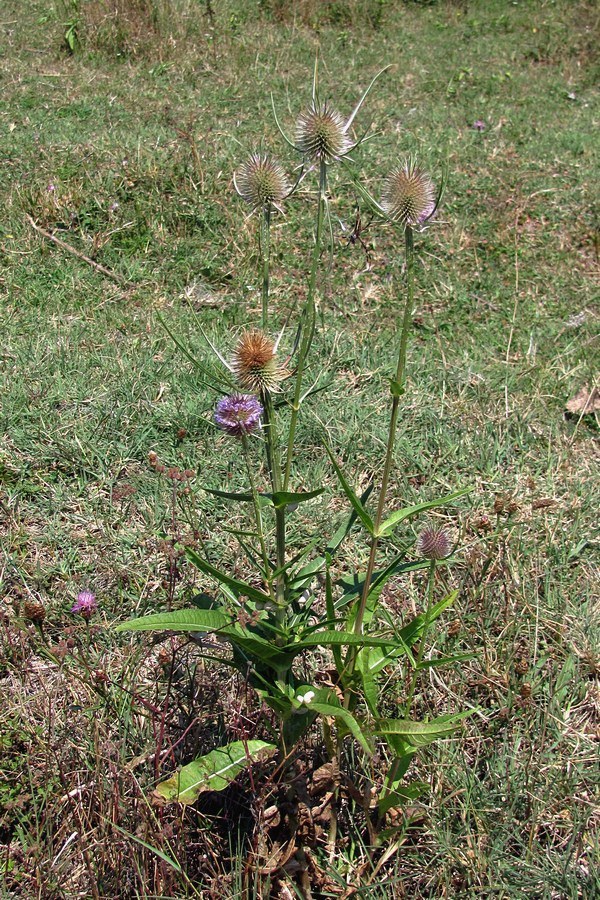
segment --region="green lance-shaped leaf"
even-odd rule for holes
[[[382,523],[378,529],[377,536],[382,537],[387,535],[402,522],[430,509],[436,508],[448,504],[470,492],[473,488],[466,488],[454,493],[438,499],[421,503],[398,510],[397,510]]]
[[[421,786],[422,782],[417,782],[410,786],[402,786],[402,781],[416,752],[416,748],[410,748],[405,753],[397,755],[393,761],[384,780],[383,786],[378,803],[379,812],[383,815],[390,807],[403,805],[407,799],[413,799],[412,795],[418,796],[421,791],[410,790],[416,785]]]
[[[320,572],[325,565],[327,556],[333,557],[351,530],[357,518],[357,513],[353,509],[350,515],[340,526],[329,540],[323,554],[292,574],[288,581],[288,589],[293,588],[290,592],[292,597],[299,597],[313,580],[316,573]],[[369,485],[360,497],[361,505],[365,503],[372,491],[372,485]]]
[[[320,495],[326,490],[322,487],[311,491],[303,492],[297,492],[279,491],[272,494],[271,499],[272,503],[275,508],[279,508],[295,504],[306,502]]]
[[[149,615],[123,622],[116,627],[115,631],[181,631],[200,632],[221,630],[232,623],[232,618],[220,610],[206,609],[187,609]]]
[[[374,536],[374,523],[358,497],[348,482],[342,470],[336,460],[330,447],[326,444],[324,445],[329,456],[342,488],[357,515],[370,535]]]
[[[360,744],[367,754],[371,757],[373,752],[358,722],[352,714],[340,705],[330,702],[327,703],[316,700],[311,702],[309,707],[310,711],[319,713],[325,716],[332,717],[340,721],[355,738]]]
[[[270,600],[269,595],[250,585],[237,579],[218,569],[199,556],[195,551],[190,548],[186,548],[185,552],[188,559],[194,566],[202,571],[206,574],[210,575],[222,584],[227,586],[233,590],[237,596],[246,596],[256,601],[263,602]]]
[[[378,688],[376,680],[370,667],[371,654],[375,652],[383,654],[382,648],[374,648],[367,647],[360,649],[356,657],[355,672],[360,680],[365,700],[370,711],[374,716],[378,716]],[[338,671],[341,671],[342,666],[338,665]]]
[[[423,613],[421,613],[400,629],[398,633],[398,642],[411,648],[417,640],[419,640],[424,628],[427,616]],[[453,604],[458,595],[458,589],[449,593],[446,597],[434,604],[429,613],[429,625],[437,620],[444,610]]]
[[[420,664],[416,666],[417,670],[442,667],[454,664],[454,663],[474,659],[476,654],[468,652],[444,656],[440,656],[429,659],[422,660]]]
[[[277,751],[275,746],[260,740],[244,742],[235,742],[212,751],[208,754],[195,760],[158,785],[154,791],[169,802],[179,802],[187,805],[193,804],[201,793],[208,791],[222,791],[235,779],[240,772],[255,762],[266,758]]]
[[[378,805],[379,813],[382,815],[393,807],[401,807],[412,802],[430,790],[430,784],[419,781],[414,781],[408,785],[399,787],[398,788],[379,800]]]
[[[253,502],[253,497],[251,493],[241,492],[233,492],[203,487],[203,490],[212,495],[220,498],[234,500],[238,502]],[[268,494],[260,494],[258,495],[260,507],[271,506],[271,496]]]
[[[387,582],[395,575],[424,568],[429,565],[429,561],[420,560],[405,562],[405,551],[402,551],[385,569],[373,575],[363,617],[363,624],[365,628],[373,618],[381,594]],[[360,573],[354,577],[354,582],[346,582],[347,588],[343,591],[346,595],[358,592],[362,593],[366,573]],[[347,624],[348,631],[354,628],[358,607],[355,603],[350,609]]]
[[[287,648],[281,648],[273,641],[269,641],[259,635],[247,630],[237,623],[221,632],[231,644],[235,645],[241,652],[249,663],[259,660],[274,669],[287,668],[292,664],[295,654]]]
[[[280,491],[273,493],[259,493],[258,496],[261,507],[271,506],[278,508],[301,503],[306,502],[319,496],[326,490],[322,487],[311,491],[303,492],[294,492]],[[251,493],[243,492],[233,492],[205,487],[202,489],[212,495],[221,498],[234,500],[240,502],[253,502],[253,497]]]
[[[413,747],[421,747],[431,743],[440,738],[446,737],[455,731],[462,719],[471,714],[471,709],[465,712],[455,715],[442,716],[427,722],[420,722],[407,719],[385,719],[378,722],[376,728],[377,733],[389,738],[398,737],[406,744]]]
[[[299,643],[294,643],[283,649],[290,650],[295,650],[318,646],[338,646],[351,645],[381,647],[392,647],[397,645],[398,641],[395,635],[383,638],[357,634],[353,632],[334,631],[330,630],[324,630],[311,633],[303,637]]]
[[[327,618],[329,622],[335,621],[336,616],[334,603],[330,564],[331,566],[331,558],[329,554],[325,555],[326,574],[325,593]],[[343,666],[343,658],[340,645],[332,645],[332,651],[337,671],[341,673]]]

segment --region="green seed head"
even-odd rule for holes
[[[296,132],[296,140],[298,149],[310,160],[314,162],[329,162],[345,155],[350,148],[350,142],[346,134],[343,120],[340,114],[326,103],[322,105],[314,104],[299,116]]]
[[[429,175],[422,170],[412,162],[408,162],[404,166],[394,169],[387,178],[383,188],[381,206],[387,215],[392,219],[399,222],[404,226],[414,226],[421,225],[432,216],[436,208],[436,194],[434,185]]]
[[[268,154],[257,154],[252,155],[235,176],[234,181],[237,192],[253,209],[276,206],[287,197],[290,192],[291,188],[282,166]]]

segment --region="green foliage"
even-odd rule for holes
[[[208,791],[223,791],[245,769],[254,763],[263,760],[276,751],[276,747],[259,739],[246,742],[238,741],[216,749],[184,766],[174,775],[160,783],[155,789],[158,795],[170,802],[176,801],[185,805],[193,804],[201,793]]]
[[[104,699],[68,672],[60,682],[32,639],[17,627],[24,592],[49,597],[48,641],[85,640],[85,628],[67,612],[79,585],[96,584],[107,622],[192,604],[199,589],[223,603],[215,581],[178,556],[174,566],[155,534],[201,536],[212,564],[261,590],[234,531],[254,531],[249,504],[224,506],[198,487],[248,491],[245,476],[209,423],[214,393],[158,325],[158,310],[196,360],[208,360],[198,323],[227,356],[238,330],[257,307],[253,224],[234,209],[228,176],[247,150],[264,141],[271,89],[286,128],[310,89],[302,80],[314,57],[315,34],[298,19],[259,21],[256,4],[214,3],[215,28],[200,4],[177,0],[160,32],[84,24],[82,46],[71,58],[62,49],[66,14],[46,3],[7,3],[4,70],[0,245],[3,345],[0,355],[1,408],[2,636],[3,735],[12,716],[25,724],[25,737],[3,747],[3,772],[9,771],[0,823],[11,875],[2,889],[10,896],[29,895],[33,871],[42,894],[58,896],[67,889],[117,897],[125,881],[139,895],[195,896],[183,878],[168,875],[147,849],[108,824],[115,820],[179,863],[206,892],[236,893],[199,870],[202,845],[218,846],[220,822],[164,810],[158,823],[139,799],[156,779],[153,756],[163,708],[182,762],[229,741],[238,693],[227,667],[206,661],[208,639],[197,647],[186,634],[92,636],[91,668],[106,668],[114,683]],[[318,36],[335,100],[345,109],[355,99],[354,73],[370,73],[389,58],[396,64],[365,109],[384,133],[356,155],[374,197],[391,160],[416,147],[433,169],[446,157],[451,174],[440,224],[417,241],[415,327],[395,457],[389,512],[474,484],[468,499],[433,513],[438,521],[461,521],[456,560],[439,572],[436,599],[460,587],[454,606],[439,619],[423,660],[473,653],[471,663],[423,673],[409,718],[420,719],[473,705],[480,709],[465,725],[468,740],[451,737],[421,750],[397,788],[417,778],[430,785],[389,847],[403,839],[401,852],[370,876],[380,857],[348,803],[332,865],[342,884],[370,882],[363,892],[392,897],[384,871],[412,893],[595,896],[593,805],[596,778],[594,682],[597,476],[594,466],[595,418],[564,416],[564,405],[597,371],[594,312],[597,227],[593,210],[599,145],[593,140],[598,63],[594,5],[584,0],[538,5],[475,0],[431,5],[387,4],[378,38],[357,19],[342,30],[320,25]],[[313,395],[299,426],[291,490],[327,485],[327,492],[290,515],[289,561],[318,538],[287,582],[293,603],[313,584],[313,616],[345,631],[355,567],[365,573],[364,529],[357,517],[329,564],[333,615],[325,607],[326,553],[338,525],[347,526],[351,507],[322,451],[317,418],[328,425],[330,444],[357,494],[376,476],[387,427],[385,404],[397,313],[397,234],[362,216],[365,247],[349,242],[355,202],[332,170],[330,206],[336,262],[325,280],[307,389],[318,375],[330,387]],[[273,284],[281,323],[304,295],[311,179],[273,231]],[[361,678],[363,654],[384,664],[377,674],[380,716],[401,717],[419,640],[409,654],[376,647],[358,654],[354,679]],[[415,566],[390,577],[377,605],[377,628],[393,634],[419,613],[423,573]],[[199,470],[172,526],[172,481],[146,464],[152,449],[166,465]],[[23,214],[128,281],[123,288],[30,229]],[[413,520],[382,541],[376,571],[382,572],[402,550],[412,563]],[[339,646],[296,657],[303,681],[329,668]],[[356,773],[363,769],[362,750],[346,736],[342,756]],[[173,647],[177,655],[173,685],[155,660]],[[509,495],[519,508],[509,516],[494,512],[496,495]],[[375,776],[394,760],[380,739]],[[82,843],[88,839],[94,879],[82,871]],[[258,490],[271,491],[255,445]],[[242,896],[247,862],[240,852],[237,865]],[[319,722],[315,714],[307,742],[317,746]],[[196,672],[196,693],[180,675]],[[240,24],[234,36],[227,23],[234,11]],[[158,778],[175,767],[167,755]],[[304,726],[312,712],[288,719]],[[214,655],[232,656],[229,642]],[[86,836],[62,847],[73,832]],[[375,501],[360,497],[372,515]]]
[[[318,533],[289,558],[290,517],[326,490],[290,491],[299,414],[314,390],[305,391],[304,379],[315,335],[315,314],[328,199],[328,166],[361,144],[346,142],[345,134],[383,70],[372,79],[344,127],[319,100],[318,66],[315,62],[311,107],[298,124],[298,149],[275,122],[289,146],[304,153],[304,163],[315,161],[319,169],[319,193],[316,206],[315,238],[306,300],[299,312],[292,358],[296,364],[291,389],[276,406],[272,394],[286,373],[276,358],[276,347],[265,332],[273,313],[270,307],[272,212],[278,208],[271,196],[270,179],[281,194],[289,198],[297,188],[280,188],[280,167],[268,156],[252,156],[233,185],[260,218],[259,273],[262,279],[262,333],[255,326],[240,337],[231,365],[202,330],[207,346],[233,378],[236,393],[220,400],[214,422],[240,445],[249,488],[243,491],[208,488],[208,494],[221,500],[241,502],[243,509],[251,508],[253,521],[249,528],[231,530],[258,578],[244,580],[211,563],[206,554],[187,546],[184,553],[193,567],[216,582],[219,599],[191,612],[153,615],[118,626],[122,630],[216,631],[232,650],[226,662],[240,671],[278,717],[281,757],[288,757],[318,717],[329,734],[328,720],[336,723],[338,754],[346,736],[354,737],[368,758],[373,752],[374,740],[384,738],[397,758],[411,748],[423,747],[455,730],[457,717],[437,718],[433,723],[380,719],[380,671],[402,657],[413,674],[405,708],[410,713],[419,673],[424,667],[449,665],[461,661],[467,654],[447,655],[424,661],[424,645],[433,622],[455,598],[456,591],[437,604],[434,600],[436,560],[424,563],[429,567],[426,612],[400,629],[391,629],[379,610],[382,592],[393,578],[423,566],[424,562],[407,560],[405,548],[380,572],[375,569],[379,547],[398,527],[429,510],[445,506],[463,497],[469,490],[459,490],[444,497],[405,506],[384,518],[395,443],[400,399],[405,395],[407,342],[414,295],[414,217],[402,224],[407,264],[404,311],[397,341],[398,355],[395,378],[390,379],[392,408],[375,517],[366,510],[325,437],[325,449],[351,509],[351,521],[338,531],[321,557],[315,550],[321,542]],[[336,601],[330,570],[333,556],[339,551],[354,521],[362,525],[370,540],[367,572],[355,571]],[[315,649],[332,653],[337,673],[336,690],[300,688],[293,663]],[[197,795],[198,773],[214,759],[210,756],[187,767],[164,787],[170,798],[186,796],[193,802]],[[257,465],[248,438],[257,431],[259,414],[264,422],[259,435],[272,492],[258,491],[256,484]],[[325,571],[327,620],[312,621],[320,600],[316,580]],[[209,374],[208,385],[215,386],[211,367],[174,339],[201,375]],[[387,795],[413,797],[410,791],[402,795],[393,776],[381,799],[383,812],[388,808]],[[389,223],[385,209],[374,202],[374,209]],[[282,418],[286,401],[291,410],[289,419]],[[269,532],[266,517],[271,510],[274,518]],[[442,192],[426,215],[431,218]],[[252,389],[258,398],[238,395]],[[411,649],[418,639],[416,659]],[[420,171],[411,163],[409,174]]]

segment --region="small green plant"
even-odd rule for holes
[[[64,25],[65,29],[64,34],[64,44],[68,53],[74,54],[80,45],[80,33],[82,16],[80,4],[80,0],[63,0],[63,5],[68,18]]]
[[[344,741],[353,738],[368,759],[378,747],[387,746],[390,766],[375,795],[365,798],[365,810],[374,836],[391,808],[404,805],[425,790],[422,782],[404,783],[409,766],[417,750],[455,731],[465,713],[449,714],[426,720],[413,714],[421,674],[432,667],[446,666],[466,657],[427,655],[427,638],[434,623],[454,601],[457,593],[439,593],[438,569],[448,564],[453,549],[447,530],[424,522],[415,545],[395,537],[398,528],[463,497],[467,490],[390,510],[388,506],[398,419],[407,384],[407,349],[414,302],[415,236],[434,218],[443,194],[413,158],[393,168],[385,181],[379,203],[361,182],[356,164],[348,159],[367,137],[351,138],[354,120],[381,72],[375,77],[347,120],[320,98],[316,65],[311,102],[298,118],[294,139],[288,138],[275,118],[286,143],[303,157],[295,183],[269,154],[254,153],[234,176],[236,191],[259,217],[260,276],[262,280],[262,316],[260,326],[250,322],[229,357],[207,340],[215,355],[215,362],[193,357],[177,336],[173,338],[219,395],[214,416],[215,427],[230,437],[234,453],[244,466],[248,487],[242,492],[212,489],[211,494],[249,509],[249,524],[232,530],[243,553],[245,578],[213,560],[207,548],[185,547],[188,561],[219,586],[214,595],[197,597],[196,608],[149,615],[120,624],[118,630],[213,633],[230,648],[224,662],[238,671],[272,712],[270,741],[235,742],[187,765],[157,789],[167,799],[192,803],[202,790],[221,790],[247,765],[270,756],[277,756],[273,778],[285,781],[307,733],[319,724],[332,771],[342,765]],[[290,546],[291,525],[298,509],[306,510],[326,489],[319,484],[302,491],[294,487],[294,455],[299,419],[320,381],[307,386],[318,305],[325,302],[320,290],[323,253],[331,227],[329,208],[329,172],[340,165],[379,221],[399,231],[404,256],[403,299],[398,308],[397,365],[388,380],[390,401],[388,437],[378,481],[359,496],[324,432],[322,442],[349,508],[345,521],[325,540],[316,532],[300,549]],[[313,248],[306,297],[288,355],[281,351],[287,329],[273,339],[270,300],[270,232],[273,216],[315,169],[318,175]],[[418,570],[426,572],[425,598],[420,612],[407,622],[397,623],[381,603],[383,589],[404,574]],[[368,566],[341,579],[333,577],[334,559],[347,538],[358,527],[368,540]],[[382,676],[391,664],[400,665],[406,676],[406,692],[397,718],[387,716]],[[331,658],[335,674],[328,684],[305,682],[306,664],[316,650]],[[261,455],[271,490],[258,490]],[[337,791],[330,796],[334,823]],[[375,494],[375,512],[371,511],[369,497]]]

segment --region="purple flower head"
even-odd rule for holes
[[[215,424],[229,435],[240,437],[253,431],[259,424],[263,408],[255,396],[247,394],[235,394],[223,398],[217,404],[214,415]]]
[[[472,127],[474,131],[475,130],[479,132],[481,132],[485,130],[486,126],[485,122],[481,120],[477,120],[473,123]]]
[[[76,601],[71,610],[74,613],[80,613],[88,622],[93,613],[97,608],[97,603],[95,595],[91,592],[86,590],[79,593]]]
[[[417,541],[417,551],[425,558],[431,560],[440,560],[446,558],[451,553],[452,547],[450,536],[445,529],[432,526],[427,526],[419,535]]]

